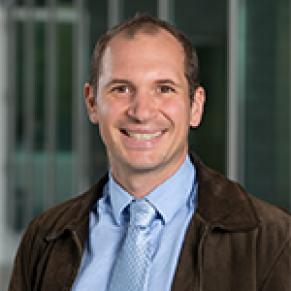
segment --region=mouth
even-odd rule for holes
[[[121,129],[121,133],[122,133],[127,136],[131,138],[133,138],[140,141],[144,141],[153,139],[159,137],[163,134],[164,134],[165,130],[161,130],[153,132],[138,132],[132,131],[125,129]]]

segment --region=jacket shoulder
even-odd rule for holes
[[[83,200],[89,199],[87,192],[80,195],[71,198],[48,209],[41,214],[36,217],[32,220],[31,225],[35,225],[42,229],[46,232],[49,232],[55,230],[60,230],[69,226],[76,216],[80,216],[80,210],[83,209]]]
[[[260,223],[260,226],[267,229],[274,234],[276,233],[280,233],[284,236],[289,235],[290,238],[291,217],[291,213],[287,210],[275,205],[262,200],[252,195],[248,194],[249,196]]]
[[[290,290],[291,283],[290,279],[291,265],[291,217],[290,212],[279,207],[252,196],[249,196],[252,202],[259,219],[259,225],[257,235],[257,273],[260,290],[279,290],[277,286],[280,286],[280,290],[287,290],[286,287]]]
[[[77,196],[71,198],[48,209],[44,212],[32,220],[32,221],[25,232],[38,232],[38,236],[39,235],[43,237],[52,236],[56,236],[61,233],[67,229],[73,229],[77,228],[80,224],[88,221],[89,217],[89,212],[92,207],[96,202],[102,195],[102,190],[106,180],[101,179],[101,181],[93,186],[85,192]]]

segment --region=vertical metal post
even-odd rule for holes
[[[12,16],[14,7],[14,1],[11,1],[10,5],[7,9],[8,17],[7,15],[8,35],[8,57],[9,67],[7,67],[8,72],[7,89],[7,101],[8,113],[7,120],[9,127],[7,134],[7,193],[9,193],[9,200],[7,200],[7,206],[9,207],[7,213],[7,218],[10,224],[11,225],[15,225],[16,210],[15,207],[16,203],[15,199],[16,185],[16,165],[15,154],[16,132],[16,96],[18,88],[15,83],[16,77],[16,49],[19,45],[16,41],[16,26]]]
[[[6,160],[7,149],[6,145],[8,128],[7,116],[6,91],[8,63],[7,60],[7,29],[6,14],[6,10],[0,3],[0,61],[1,65],[0,70],[0,271],[3,264],[2,261],[4,260],[5,248],[5,238],[6,210],[7,188],[6,181],[7,183]]]
[[[289,100],[288,98],[289,105],[289,109],[288,113],[289,119],[289,154],[289,169],[288,167],[289,175],[289,208],[291,211],[291,85],[289,81]],[[289,69],[288,74],[289,72],[289,78],[291,78],[291,1],[288,2],[289,6],[289,15],[288,19],[289,25],[289,57],[288,55],[289,61]]]
[[[26,224],[33,216],[33,209],[34,203],[33,199],[34,193],[34,174],[35,176],[33,155],[34,145],[35,121],[35,44],[35,36],[34,10],[34,0],[26,0],[25,5],[27,7],[28,15],[24,25],[24,53],[23,58],[24,64],[23,75],[24,85],[23,108],[24,112],[23,116],[24,130],[23,148],[24,162],[22,165],[22,174],[24,178],[25,187],[24,192],[25,197],[21,197],[24,201],[24,215],[23,219]]]
[[[73,23],[73,82],[72,123],[73,156],[75,159],[73,177],[73,185],[74,193],[78,193],[85,190],[89,183],[88,179],[89,177],[88,141],[89,137],[88,129],[85,125],[85,118],[86,114],[84,104],[82,87],[83,88],[85,72],[84,59],[85,51],[88,50],[88,20],[89,18],[85,11],[82,0],[74,0],[74,7],[76,12],[77,18]]]
[[[121,21],[122,16],[123,12],[122,14],[123,1],[121,0],[108,0],[108,28],[110,28],[116,25]]]
[[[16,168],[15,150],[16,136],[15,126],[16,122],[16,98],[17,90],[21,90],[16,85],[15,78],[16,80],[16,47],[22,45],[16,42],[16,30],[15,21],[13,18],[13,11],[15,7],[15,1],[13,0],[8,3],[3,13],[7,13],[5,20],[3,17],[3,21],[0,26],[1,34],[0,47],[3,48],[3,55],[1,52],[0,55],[4,57],[1,61],[4,75],[2,79],[4,87],[2,87],[0,99],[4,101],[0,106],[1,113],[0,114],[4,121],[0,126],[4,128],[0,130],[1,134],[0,142],[4,148],[3,167],[5,183],[0,195],[4,195],[4,199],[0,202],[3,209],[3,221],[1,217],[1,220],[4,225],[4,236],[0,239],[2,246],[1,260],[8,267],[2,275],[1,286],[6,291],[9,275],[8,273],[11,266],[11,263],[15,255],[16,248],[19,242],[19,234],[14,231],[15,220],[18,214],[15,206],[17,202],[15,199],[16,181],[17,177]]]
[[[237,146],[238,139],[237,135],[238,129],[237,106],[237,20],[237,0],[229,1],[229,6],[228,15],[229,19],[228,24],[228,112],[227,125],[228,129],[227,152],[227,169],[228,177],[235,180],[238,178],[238,170],[237,166],[238,162],[238,144]]]
[[[173,21],[173,16],[174,18],[173,12],[173,8],[172,10],[173,5],[172,0],[158,0],[158,17],[163,20],[168,21]]]
[[[244,133],[242,123],[243,125],[243,116],[242,111],[244,110],[243,106],[243,102],[240,102],[240,97],[243,96],[242,89],[243,91],[243,85],[241,79],[243,78],[242,73],[242,67],[239,72],[239,63],[243,57],[240,51],[239,44],[239,36],[241,28],[244,24],[240,22],[240,17],[239,12],[244,4],[242,0],[229,0],[229,6],[228,37],[228,103],[227,146],[227,173],[229,178],[242,181],[243,179],[243,163]]]
[[[56,55],[56,41],[57,43],[56,34],[56,0],[47,0],[48,18],[48,22],[46,25],[46,45],[47,53],[46,51],[45,80],[45,137],[46,163],[46,174],[45,192],[44,190],[45,195],[44,199],[45,207],[48,207],[55,203],[56,194],[56,173],[57,169],[56,164],[56,120],[57,116],[56,111],[57,106],[56,101],[57,84]]]

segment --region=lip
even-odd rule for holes
[[[120,130],[123,142],[124,142],[125,146],[129,148],[140,149],[150,149],[154,147],[163,137],[167,131],[168,130],[162,129],[150,129],[152,130],[146,129],[130,129],[122,128]]]

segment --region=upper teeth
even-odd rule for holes
[[[160,131],[159,132],[153,133],[139,133],[127,132],[127,133],[130,137],[134,137],[135,139],[142,140],[146,140],[154,138],[159,136],[163,133]]]

